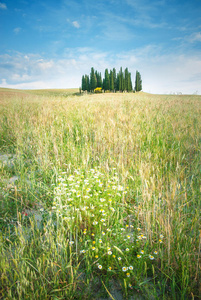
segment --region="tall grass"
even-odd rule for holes
[[[5,97],[1,100],[1,125],[0,129],[1,143],[1,154],[12,154],[13,165],[2,163],[0,184],[1,216],[1,252],[0,256],[1,286],[0,294],[3,299],[61,299],[99,299],[105,292],[109,298],[114,288],[116,282],[120,283],[118,287],[125,298],[142,296],[149,299],[197,299],[200,295],[200,248],[201,242],[200,227],[200,178],[201,111],[200,96],[167,96],[143,94],[108,94],[75,96],[71,95],[43,94],[34,95]],[[18,176],[18,180],[12,187],[8,182],[13,175]]]

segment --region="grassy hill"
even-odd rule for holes
[[[23,95],[27,94],[43,96],[63,96],[63,97],[71,95],[75,95],[79,93],[79,89],[78,88],[70,89],[48,89],[30,90],[24,90],[14,89],[4,88],[0,88],[0,95],[6,95],[13,94],[11,95],[17,94],[15,95],[23,94]]]
[[[200,215],[201,159],[200,155],[201,137],[201,96],[177,95],[153,95],[145,93],[129,93],[78,95],[78,89],[25,91],[0,89],[0,229],[0,296],[5,299],[110,299],[187,299],[198,299],[201,292],[199,284],[200,276]]]

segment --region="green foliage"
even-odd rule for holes
[[[118,91],[122,92],[124,91],[131,92],[132,90],[132,85],[131,74],[128,70],[128,68],[127,67],[123,73],[122,66],[119,71],[117,75],[115,67],[111,70],[105,69],[105,76],[102,81],[101,73],[94,71],[94,68],[91,68],[90,79],[90,81],[88,75],[82,76],[82,90],[93,91],[97,87],[102,87],[105,93],[110,91],[114,92]]]
[[[85,75],[86,86],[86,90],[89,92],[91,88],[90,85],[89,76]]]
[[[117,81],[116,70],[117,69],[113,68],[113,73],[112,71],[113,75],[114,89],[115,92],[117,89]]]
[[[136,71],[135,86],[135,91],[138,92],[142,90],[142,82],[140,73],[137,71]]]
[[[90,76],[90,90],[93,91],[97,86],[97,78],[96,78],[94,69],[92,66]]]
[[[96,71],[95,70],[95,74],[97,83],[97,87],[101,87],[101,89],[103,84],[102,81],[101,73],[100,73]]]
[[[118,89],[120,92],[124,91],[125,82],[124,81],[124,77],[122,69],[122,67],[121,67],[119,72],[118,75],[118,82],[119,84]]]
[[[88,91],[89,92],[90,91],[90,87],[89,76],[87,75],[84,76],[83,74],[82,79],[82,88],[80,88],[84,91]]]
[[[110,76],[109,74],[110,80],[110,90],[113,91],[114,91],[114,77],[113,72],[114,71],[110,70]]]
[[[126,68],[124,72],[124,87],[125,91],[130,92],[132,91],[132,87],[131,74],[128,70],[128,68]]]
[[[104,90],[110,90],[110,79],[108,71],[108,69],[106,69],[105,72],[104,87],[103,86]]]
[[[131,74],[129,71],[128,76],[128,92],[131,92],[132,90],[132,85]]]

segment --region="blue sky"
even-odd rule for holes
[[[140,71],[142,79],[143,91],[154,93],[184,93],[191,94],[196,93],[201,94],[201,0],[155,0],[151,1],[145,0],[82,0],[78,1],[66,0],[34,0],[30,1],[24,0],[0,0],[0,87],[7,87],[25,89],[48,88],[71,88],[80,86],[82,75],[89,74],[92,66],[103,74],[106,67],[111,70],[114,66],[118,71],[120,67],[128,68],[132,75],[132,80],[134,84],[136,70]]]

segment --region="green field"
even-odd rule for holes
[[[200,225],[201,197],[201,96],[193,95],[154,95],[143,93],[135,93],[79,94],[79,89],[59,90],[21,90],[0,89],[0,299],[142,299],[199,299],[201,295],[200,280],[201,230]]]

